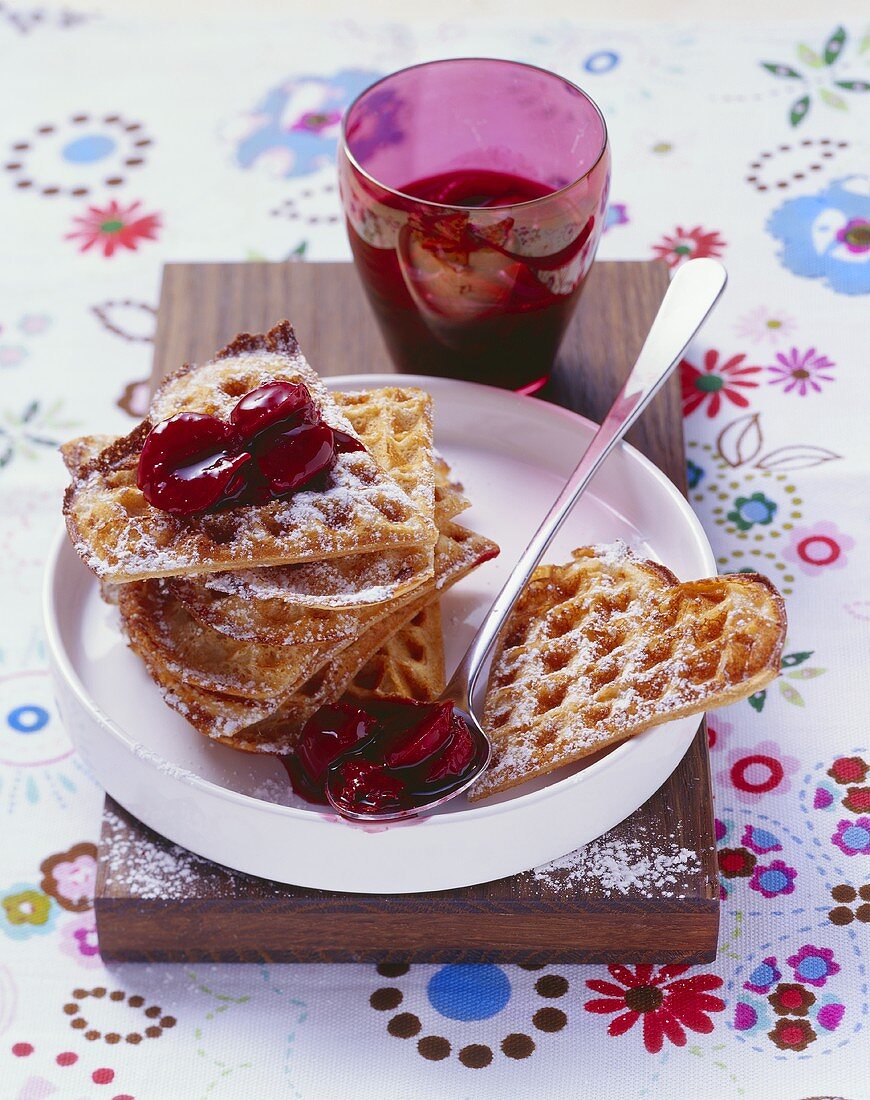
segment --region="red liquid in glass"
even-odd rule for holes
[[[506,208],[503,217],[477,223],[466,214],[442,206],[476,210],[509,207],[551,195],[552,188],[520,176],[489,170],[456,170],[409,183],[398,189],[404,194],[441,205],[429,208],[408,202],[409,220],[399,231],[396,248],[375,247],[361,238],[349,221],[350,244],[370,300],[381,324],[392,357],[402,371],[467,379],[531,393],[544,383],[582,287],[581,278],[564,293],[551,289],[557,273],[577,257],[592,233],[595,218],[591,216],[568,244],[561,248],[543,247],[544,255],[519,254],[512,231],[519,223],[518,215]],[[535,222],[527,208],[521,219],[524,229]],[[566,206],[562,223],[570,226],[572,211]],[[553,226],[553,209],[547,219]]]

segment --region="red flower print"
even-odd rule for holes
[[[779,1018],[768,1036],[780,1050],[803,1051],[817,1037],[813,1027],[807,1019],[795,1019]]]
[[[699,370],[686,360],[680,363],[683,409],[684,417],[689,415],[708,401],[706,410],[708,417],[713,418],[720,412],[723,397],[739,407],[747,407],[749,402],[741,390],[759,386],[758,382],[747,377],[762,371],[760,366],[744,366],[745,354],[734,356],[719,365],[719,351],[711,349],[705,352],[703,370]]]
[[[865,779],[870,769],[865,761],[859,756],[838,758],[826,773],[839,784],[861,783]]]
[[[718,851],[718,861],[721,874],[726,878],[743,877],[751,877],[758,858],[746,849],[742,848],[723,848]]]
[[[870,812],[870,787],[856,787],[847,787],[847,796],[842,801],[842,805],[853,813],[858,814]]]
[[[816,995],[802,985],[794,983],[780,983],[768,997],[769,1002],[775,1013],[779,1016],[807,1016],[810,1008],[816,1001]]]
[[[139,214],[141,203],[137,201],[125,207],[113,200],[104,207],[89,206],[85,215],[74,218],[73,223],[77,227],[64,238],[81,242],[80,252],[86,252],[96,244],[101,246],[105,257],[111,257],[120,246],[135,252],[139,240],[154,240],[162,223],[160,214]]]
[[[717,231],[705,232],[699,225],[687,231],[679,225],[671,235],[664,234],[660,243],[651,246],[656,258],[664,259],[671,268],[676,268],[689,259],[721,256],[726,244]]]
[[[634,968],[622,965],[609,965],[608,970],[614,981],[590,980],[586,983],[589,989],[604,996],[585,1002],[585,1010],[598,1014],[620,1013],[609,1023],[608,1032],[611,1036],[619,1036],[630,1030],[642,1016],[643,1043],[650,1053],[658,1053],[662,1048],[665,1037],[676,1046],[686,1046],[686,1029],[700,1033],[711,1033],[714,1026],[708,1013],[724,1011],[724,1001],[709,992],[722,986],[722,979],[712,974],[700,974],[687,978],[680,978],[690,967],[683,965],[665,965],[656,972],[653,965],[638,965]]]

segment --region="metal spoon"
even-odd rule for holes
[[[371,824],[393,822],[419,815],[466,791],[489,765],[493,746],[474,713],[473,700],[476,683],[502,626],[548,546],[605,459],[639,417],[671,373],[720,296],[727,279],[725,268],[713,259],[705,258],[686,262],[674,275],[635,365],[598,430],[555,503],[523,551],[477,631],[467,651],[438,702],[452,700],[456,712],[465,720],[476,742],[476,762],[467,780],[450,793],[414,808],[386,813],[354,813],[334,802],[327,782],[327,798],[344,818]]]

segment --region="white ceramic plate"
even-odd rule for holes
[[[554,859],[601,835],[639,807],[676,768],[698,728],[697,717],[657,727],[580,766],[473,806],[460,797],[429,816],[393,827],[357,827],[295,800],[280,764],[267,757],[253,757],[207,741],[170,710],[119,632],[115,610],[101,602],[97,584],[61,534],[49,564],[44,599],[49,652],[61,714],[82,757],[111,795],[152,829],[199,854],[229,867],[282,882],[337,891],[391,893],[446,889],[501,878]],[[460,521],[496,539],[502,552],[445,596],[443,613],[448,671],[457,663],[483,613],[592,436],[593,424],[559,407],[491,388],[441,379],[404,377],[401,381],[425,387],[435,398],[437,443],[474,503]],[[548,560],[566,561],[573,546],[622,538],[636,551],[667,564],[682,580],[715,574],[714,556],[700,525],[679,491],[637,451],[625,444],[612,455],[550,549]],[[328,378],[330,389],[349,389],[395,384],[393,375]]]

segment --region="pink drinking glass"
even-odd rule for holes
[[[530,393],[544,385],[591,266],[603,225],[610,179],[610,156],[605,122],[595,103],[570,81],[535,66],[497,59],[463,58],[420,64],[387,76],[363,92],[349,107],[343,119],[339,161],[340,190],[354,260],[391,355],[399,370],[467,379]]]

